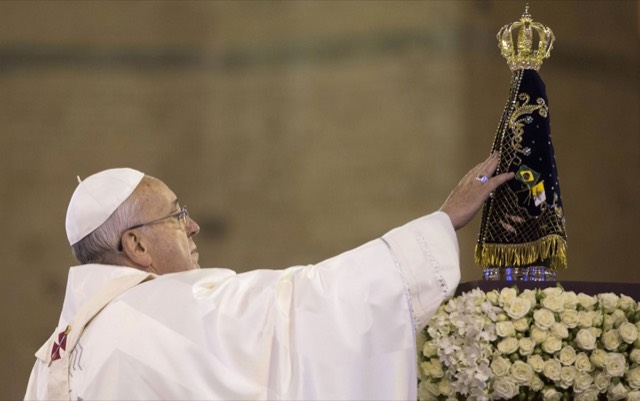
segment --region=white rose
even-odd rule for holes
[[[561,294],[565,291],[562,288],[558,287],[548,287],[544,289],[543,288],[542,292],[545,296],[556,295],[563,295]]]
[[[598,391],[597,391],[593,389],[588,389],[575,395],[574,400],[575,401],[598,401],[599,397]]]
[[[564,365],[573,365],[576,360],[577,357],[575,349],[572,346],[568,345],[564,347],[563,347],[560,352],[559,357],[560,362]]]
[[[515,330],[519,332],[523,332],[529,329],[529,319],[527,318],[519,318],[521,319],[514,320],[513,323]]]
[[[575,378],[574,383],[574,389],[576,393],[584,391],[588,389],[592,384],[594,379],[593,378],[590,374],[586,373],[578,373]]]
[[[528,299],[532,309],[534,307],[539,304],[538,303],[537,292],[536,290],[523,290],[518,297],[521,298]]]
[[[498,356],[492,360],[490,366],[491,370],[496,377],[503,376],[508,374],[511,364],[509,360],[500,356]]]
[[[573,386],[573,382],[578,374],[578,371],[572,366],[563,366],[560,370],[560,386],[563,388],[568,388]]]
[[[527,359],[527,363],[532,367],[534,371],[539,373],[543,371],[543,369],[545,362],[543,358],[539,355],[530,355]]]
[[[548,295],[542,299],[541,304],[546,308],[554,312],[561,312],[564,308],[564,300],[562,294],[551,294],[553,295]]]
[[[497,306],[498,304],[499,296],[499,292],[498,294],[497,290],[493,290],[485,294],[487,298],[487,299],[492,305]]]
[[[627,401],[640,401],[640,391],[630,391],[627,396]]]
[[[530,307],[533,307],[537,305],[536,291],[534,290],[527,289],[520,293],[519,298],[523,298],[526,299],[530,301]]]
[[[579,320],[579,313],[575,310],[566,310],[562,312],[561,311],[560,317],[562,322],[566,327],[570,328],[574,328],[578,326]]]
[[[624,355],[619,353],[610,353],[606,356],[604,371],[611,377],[620,377],[624,374],[626,367],[626,363]]]
[[[425,357],[435,357],[437,354],[438,348],[436,344],[435,345],[435,341],[432,340],[430,341],[425,342],[423,347],[422,352]]]
[[[505,311],[510,318],[516,320],[521,318],[527,315],[531,308],[531,302],[527,299],[518,297],[512,300],[510,304],[505,307]]]
[[[602,311],[598,310],[596,311],[590,311],[588,312],[591,317],[592,322],[592,326],[600,327],[603,323],[603,320],[604,316]]]
[[[551,334],[559,338],[564,339],[568,337],[569,333],[567,327],[565,326],[561,323],[554,323],[551,328],[550,331]]]
[[[503,288],[500,292],[498,302],[499,305],[502,306],[510,304],[517,296],[517,290],[514,288],[508,287],[510,288]]]
[[[618,306],[619,298],[618,296],[612,293],[602,293],[604,294],[599,294],[598,297],[600,300],[606,312],[609,313],[613,312]]]
[[[583,293],[579,293],[578,296],[578,303],[586,310],[591,310],[593,307],[597,302],[597,297],[588,295]]]
[[[538,344],[539,344],[545,341],[548,335],[548,331],[546,330],[541,329],[537,327],[532,327],[531,331],[530,336],[531,339]]]
[[[561,364],[558,360],[550,359],[544,362],[543,371],[544,376],[545,376],[551,380],[555,381],[560,379],[561,368],[562,368]]]
[[[493,395],[498,398],[509,399],[514,397],[519,394],[519,386],[513,378],[509,376],[502,376],[497,378],[496,378],[493,384]]]
[[[538,392],[544,388],[544,383],[540,378],[539,376],[535,375],[534,375],[529,386],[534,392]]]
[[[576,358],[575,365],[577,370],[581,372],[588,373],[592,371],[593,367],[590,360],[586,353],[582,352],[576,356]]]
[[[626,378],[628,383],[631,389],[638,390],[640,389],[640,367],[636,367],[632,369],[631,369],[625,373]]]
[[[596,345],[596,337],[587,329],[580,329],[577,334],[575,339],[577,345],[580,349],[587,350],[593,350]]]
[[[603,334],[601,339],[604,346],[607,350],[612,351],[616,350],[621,344],[621,337],[617,329],[612,329],[607,331]]]
[[[594,383],[598,391],[601,392],[605,390],[609,387],[610,381],[610,377],[604,372],[598,372],[594,378]]]
[[[534,312],[534,319],[536,326],[542,329],[546,330],[550,328],[555,322],[555,316],[551,310],[545,308],[541,308]]]
[[[624,322],[618,327],[618,331],[622,340],[626,343],[630,344],[634,342],[638,337],[638,331],[637,327],[633,324],[628,322]]]
[[[607,352],[601,349],[594,349],[591,354],[590,356],[590,360],[593,365],[597,368],[604,368],[606,361],[607,356]]]
[[[578,302],[578,298],[575,292],[571,291],[568,291],[563,293],[564,308],[569,309],[576,309]]]
[[[515,329],[513,323],[510,321],[503,321],[501,322],[497,322],[496,325],[496,334],[501,337],[506,337],[513,336],[515,333]]]
[[[607,395],[607,399],[612,401],[616,401],[626,399],[628,391],[628,390],[622,383],[618,383],[614,385],[613,384],[608,388]]]
[[[632,350],[629,357],[631,361],[637,364],[640,364],[640,349],[636,348]]]
[[[588,328],[592,326],[593,324],[593,320],[592,315],[590,312],[584,311],[579,311],[578,314],[578,326],[582,328]]]
[[[627,322],[628,320],[624,311],[620,309],[617,309],[610,314],[614,321],[614,327],[617,327],[624,322]]]
[[[572,386],[574,381],[577,374],[577,370],[572,366],[565,366],[561,368],[560,378],[561,386],[562,387],[566,389],[567,389]]]
[[[535,348],[536,344],[531,338],[525,337],[526,338],[521,338],[519,341],[519,351],[520,355],[527,356],[532,354]]]
[[[548,388],[544,388],[542,392],[542,396],[544,401],[560,401],[562,398],[562,393],[558,392],[555,388],[547,387]]]
[[[546,340],[542,343],[542,347],[543,351],[549,354],[552,354],[560,350],[562,346],[562,342],[558,337],[552,336],[548,336]]]
[[[440,361],[435,359],[427,361],[421,363],[421,367],[423,371],[427,377],[440,378],[444,377],[444,371],[442,365]]]
[[[605,314],[604,317],[602,325],[602,328],[606,331],[610,330],[614,327],[614,323],[615,321],[614,317],[609,314]]]
[[[523,385],[529,385],[534,375],[534,372],[532,367],[526,363],[518,360],[514,362],[511,366],[510,371],[511,376],[515,379],[518,384]]]
[[[622,294],[621,293],[619,302],[619,306],[623,311],[634,310],[637,308],[637,302],[632,298],[626,295]]]
[[[603,330],[595,327],[591,327],[586,330],[590,331],[595,338],[600,338],[601,335]]]
[[[498,342],[497,347],[498,351],[499,351],[503,354],[510,354],[518,350],[519,344],[518,340],[513,337],[508,337]]]

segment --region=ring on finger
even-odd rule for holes
[[[486,183],[489,179],[490,178],[486,175],[480,175],[474,178],[482,184]]]

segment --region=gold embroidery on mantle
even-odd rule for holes
[[[521,102],[515,103],[515,108],[508,121],[508,126],[514,134],[511,140],[511,145],[514,150],[519,153],[527,153],[521,144],[523,137],[525,123],[529,123],[533,121],[533,118],[529,115],[538,110],[539,115],[545,119],[548,115],[548,106],[543,98],[536,99],[536,104],[528,104],[530,100],[530,96],[526,93],[519,93],[518,98]],[[520,165],[522,161],[518,158],[516,165]]]

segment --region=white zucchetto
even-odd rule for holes
[[[131,195],[142,179],[145,174],[139,171],[129,168],[117,168],[102,171],[90,176],[79,183],[71,198],[66,215],[66,232],[70,245],[73,245],[102,225],[123,202]]]

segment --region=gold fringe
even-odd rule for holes
[[[565,239],[559,235],[553,234],[532,242],[517,244],[480,243],[476,245],[475,252],[475,262],[483,268],[492,267],[523,267],[538,264],[543,265],[553,270],[566,269],[567,265],[567,244]]]

